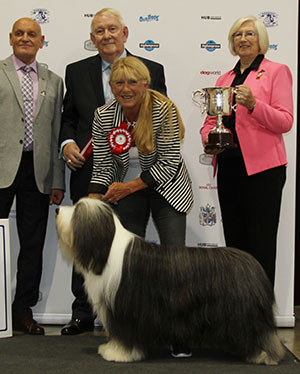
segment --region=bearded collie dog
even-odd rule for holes
[[[277,335],[273,312],[274,302],[274,295],[272,287],[263,269],[252,256],[240,250],[226,247],[206,248],[200,247],[168,246],[147,242],[124,228],[111,206],[100,200],[85,197],[72,206],[62,206],[57,209],[57,229],[60,247],[65,258],[74,263],[76,270],[84,276],[86,292],[97,316],[101,320],[108,335],[108,342],[99,346],[98,352],[106,361],[131,362],[144,359],[151,348],[169,345],[179,340],[195,347],[215,348],[240,357],[249,363],[275,365],[283,358],[285,350]]]

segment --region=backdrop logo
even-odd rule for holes
[[[199,247],[203,247],[214,248],[219,246],[219,244],[217,243],[212,243],[201,242],[197,243],[198,248]]]
[[[221,75],[221,71],[206,71],[202,70],[201,72],[200,70],[200,75],[208,75],[206,76],[213,75]]]
[[[212,156],[207,155],[207,154],[204,153],[199,156],[199,163],[203,165],[208,165],[209,167],[212,163]]]
[[[34,20],[40,24],[49,23],[50,19],[49,18],[49,14],[50,14],[48,10],[47,9],[43,9],[38,8],[31,10],[31,15]]]
[[[159,21],[159,15],[152,15],[150,14],[145,17],[141,16],[140,15],[139,20],[140,22],[144,22]]]
[[[220,16],[215,16],[217,15],[212,16],[206,15],[202,15],[201,18],[201,20],[206,20],[211,21],[220,20],[223,18]]]
[[[278,44],[270,44],[269,46],[269,50],[273,50],[277,51],[278,48]]]
[[[263,22],[266,27],[271,27],[278,26],[278,14],[274,12],[261,12],[259,15]]]
[[[201,226],[213,226],[215,225],[217,221],[216,216],[216,208],[207,203],[206,206],[201,206],[200,209],[199,218],[199,222]]]
[[[86,40],[84,43],[84,49],[90,51],[97,51],[97,48],[96,48],[91,40]]]
[[[150,52],[154,50],[155,48],[159,48],[160,47],[159,43],[156,43],[152,40],[147,40],[143,43],[140,43],[139,46],[140,48],[144,48],[145,50]]]
[[[215,185],[213,185],[209,183],[205,184],[207,185],[201,185],[198,187],[200,191],[201,190],[217,190],[217,186]]]
[[[205,43],[201,43],[201,48],[205,49],[210,52],[214,52],[216,49],[220,49],[221,48],[221,44],[217,44],[216,42],[212,40],[209,40]]]
[[[84,17],[89,18],[91,18],[95,15],[92,13],[86,13],[85,12]]]

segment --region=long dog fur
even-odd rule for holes
[[[251,255],[237,249],[225,247],[212,248],[171,246],[149,243],[125,229],[111,207],[102,201],[95,199],[83,198],[74,207],[60,207],[57,217],[57,227],[60,247],[65,257],[74,262],[76,269],[85,277],[85,288],[95,312],[104,325],[109,337],[108,343],[100,346],[98,351],[106,360],[127,362],[143,360],[151,347],[165,345],[180,340],[192,345],[218,348],[238,356],[251,363],[276,365],[284,356],[284,349],[277,335],[273,314],[274,300],[274,293],[268,278],[259,264]]]

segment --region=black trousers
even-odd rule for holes
[[[186,214],[178,212],[166,202],[166,200],[158,193],[150,189],[146,189],[130,195],[119,201],[115,208],[116,211],[119,216],[124,227],[132,232],[142,237],[145,237],[147,224],[151,213],[162,244],[171,244],[184,245],[186,232]],[[94,317],[86,296],[83,285],[84,279],[80,274],[76,273],[73,266],[72,281],[72,291],[75,297],[72,307],[72,318],[78,318],[87,322],[91,322]]]
[[[276,258],[277,236],[283,187],[286,179],[286,169],[285,165],[274,168],[249,176],[247,175],[243,160],[241,158],[221,160],[218,164],[218,172],[217,176],[218,186],[218,193],[222,217],[225,240],[227,246],[235,247],[248,252],[254,256],[261,264],[273,285],[274,286]]]
[[[115,208],[124,227],[130,231],[142,237],[145,237],[147,225],[151,214],[156,228],[158,232],[161,244],[170,244],[185,245],[186,227],[186,213],[181,213],[175,210],[159,193],[154,190],[147,188],[127,196],[118,202]]]
[[[16,198],[16,216],[17,228],[20,245],[20,249],[17,264],[17,281],[15,297],[12,305],[13,320],[18,320],[23,318],[32,316],[31,307],[37,304],[39,296],[39,289],[42,270],[42,256],[47,226],[49,206],[49,195],[41,193],[38,189],[35,180],[33,162],[33,152],[24,152],[22,158],[16,177],[12,185],[7,188],[0,189],[0,218],[8,218],[9,213],[15,196]]]

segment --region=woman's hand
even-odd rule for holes
[[[107,192],[106,193],[103,197],[104,200],[112,204],[116,203],[121,199],[132,193],[130,187],[127,185],[130,183],[113,182],[109,187]]]
[[[239,85],[235,87],[236,89],[236,103],[244,106],[249,110],[253,110],[256,102],[256,100],[252,93],[251,88],[245,85]]]
[[[137,191],[147,188],[148,186],[145,182],[144,183],[140,177],[132,181],[125,183],[119,182],[115,182],[110,185],[107,192],[106,193],[103,197],[106,201],[110,203],[115,204],[120,200],[125,197]]]

